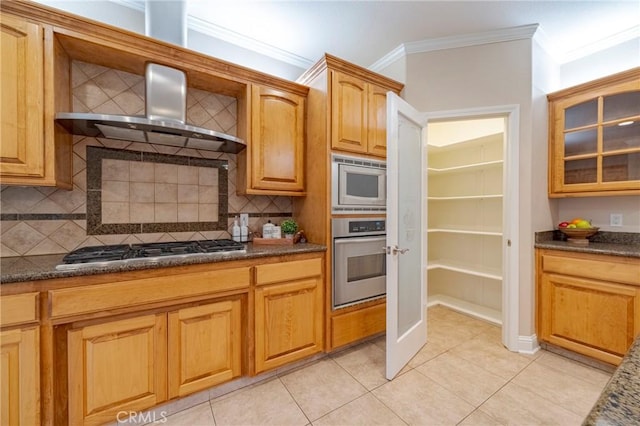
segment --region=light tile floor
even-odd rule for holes
[[[391,382],[384,378],[385,352],[384,337],[332,354],[297,370],[277,375],[265,381],[211,400],[163,419],[164,425],[302,425],[580,425],[609,379],[611,374],[546,351],[525,355],[510,352],[501,346],[501,328],[439,306],[428,309],[428,343]]]

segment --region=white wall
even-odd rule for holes
[[[517,189],[519,209],[519,275],[518,290],[520,298],[518,335],[531,337],[535,332],[534,309],[534,273],[533,256],[534,216],[542,215],[551,218],[551,213],[547,202],[533,206],[533,194],[539,182],[534,182],[533,176],[546,175],[546,162],[532,161],[534,149],[534,112],[532,102],[532,40],[517,40],[506,42],[412,54],[407,59],[404,98],[419,110],[428,112],[508,105],[520,105],[520,116],[519,147],[520,151],[519,172],[520,183]]]
[[[143,12],[105,0],[77,1],[43,0],[35,0],[39,3],[74,14],[141,34],[145,33],[145,18]]]
[[[548,104],[546,95],[559,85],[559,67],[553,59],[541,46],[534,36],[532,55],[532,138],[531,161],[533,165],[532,172],[532,205],[534,210],[532,214],[532,226],[534,231],[543,231],[553,229],[555,224],[555,217],[557,213],[557,201],[548,198]]]
[[[193,30],[188,30],[187,47],[192,50],[226,61],[285,79],[294,81],[306,70],[298,67],[234,45]],[[141,34],[145,34],[145,15],[143,11],[139,11],[110,1],[101,0],[81,1],[47,0],[35,0],[39,3],[90,19],[132,31]]]
[[[189,30],[187,42],[188,48],[222,60],[246,67],[289,80],[294,81],[305,71],[305,69],[262,55],[247,49],[242,48],[221,40],[193,30]]]
[[[555,88],[554,91],[559,89],[573,86],[632,68],[640,66],[640,38],[637,38],[577,60],[563,64],[560,68],[561,78],[560,85]]]

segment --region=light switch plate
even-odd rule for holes
[[[611,215],[610,213],[610,226],[622,227],[621,226],[623,225],[623,215],[621,214],[616,214],[612,213]]]

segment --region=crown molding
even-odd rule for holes
[[[287,51],[240,34],[190,15],[187,15],[187,28],[246,49],[271,58],[290,64],[303,69],[307,69],[315,63],[312,60],[299,56]],[[112,2],[141,12],[145,11],[145,0],[109,0]]]
[[[306,69],[313,65],[314,61],[262,42],[235,32],[193,16],[188,16],[188,28],[235,45],[272,58],[301,68]]]
[[[110,0],[110,2],[142,12],[146,11],[145,10],[145,1],[143,0]]]
[[[384,69],[393,63],[407,56],[407,52],[405,46],[405,44],[401,44],[387,54],[371,65],[368,69],[375,72],[378,72]]]
[[[482,32],[428,39],[412,42],[405,43],[407,54],[422,53],[432,51],[466,47],[524,39],[531,39],[539,27],[539,24],[526,25]]]
[[[636,25],[611,36],[577,49],[566,52],[560,56],[559,60],[560,64],[571,62],[607,49],[617,45],[637,38],[640,49],[640,25]]]
[[[403,57],[411,54],[465,47],[524,39],[531,39],[538,29],[540,24],[531,24],[522,26],[512,27],[497,30],[427,39],[418,41],[404,43],[397,47],[377,61],[368,68],[374,71],[380,71],[385,67]]]

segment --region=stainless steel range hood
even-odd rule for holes
[[[237,137],[195,126],[186,123],[186,101],[187,91],[186,76],[183,71],[156,63],[147,63],[145,72],[146,106],[145,116],[133,116],[69,112],[56,114],[55,120],[72,134],[149,143],[237,154],[246,147],[245,142]],[[182,2],[159,2],[147,1],[147,35],[184,45],[184,35],[186,31],[178,31],[177,40],[172,41],[171,38],[176,38],[175,34],[157,33],[163,28],[176,28],[176,23],[157,22],[160,18],[171,19],[176,16],[167,7],[177,7],[183,29],[186,22],[186,5]],[[162,8],[157,10],[159,4]]]

